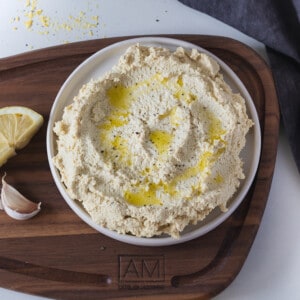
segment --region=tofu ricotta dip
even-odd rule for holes
[[[113,69],[100,78],[89,82],[82,87],[72,103],[64,109],[62,120],[55,123],[54,130],[57,136],[57,153],[53,159],[69,195],[75,201],[79,201],[95,223],[121,234],[129,234],[141,237],[151,237],[166,234],[177,239],[186,226],[201,221],[213,210],[218,207],[224,212],[228,202],[237,190],[244,175],[240,153],[245,145],[247,133],[253,124],[247,115],[245,102],[241,95],[234,93],[223,79],[218,63],[209,56],[196,50],[186,50],[180,47],[174,52],[164,48],[143,46],[136,44],[128,48]]]

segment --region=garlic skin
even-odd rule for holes
[[[26,198],[12,186],[6,183],[5,179],[6,173],[2,178],[2,187],[1,194],[0,209],[4,210],[11,218],[18,220],[25,220],[29,219],[38,214],[41,209],[41,202],[37,203],[31,201]]]

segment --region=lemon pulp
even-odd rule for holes
[[[43,117],[39,114],[32,110],[26,107],[18,106],[11,106],[9,107],[5,107],[0,109],[0,166],[7,162],[8,159],[16,154],[15,150],[20,149],[25,147],[41,126],[43,123]]]

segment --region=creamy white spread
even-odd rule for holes
[[[240,152],[245,145],[245,136],[253,123],[247,116],[245,102],[241,95],[233,93],[220,74],[220,68],[216,61],[209,56],[194,49],[190,51],[179,48],[174,52],[164,48],[148,47],[137,44],[130,47],[113,68],[100,79],[91,81],[83,86],[71,105],[65,108],[62,120],[55,124],[54,130],[57,135],[57,151],[54,162],[71,198],[80,201],[95,223],[123,234],[150,237],[166,233],[177,239],[181,231],[189,224],[195,224],[206,217],[216,206],[225,212],[227,202],[232,198],[244,177],[242,161],[239,156]]]

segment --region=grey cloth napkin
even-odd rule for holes
[[[270,62],[276,87],[282,119],[295,160],[299,173],[300,171],[300,95],[299,91],[300,85],[300,0],[179,0],[184,4],[214,17],[236,28],[266,45],[267,52]]]

